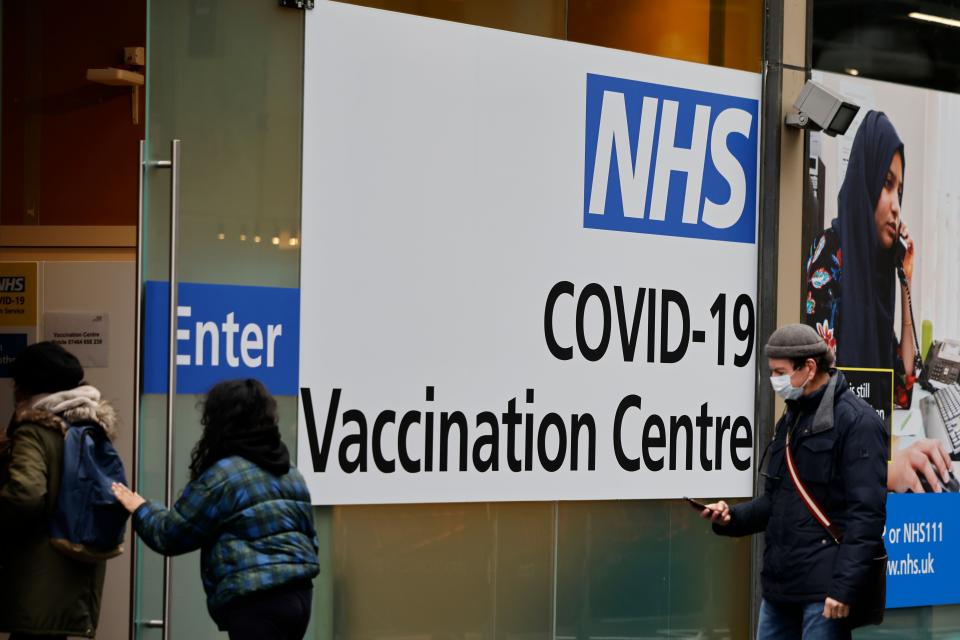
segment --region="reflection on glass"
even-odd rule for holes
[[[887,610],[882,625],[863,627],[855,632],[855,640],[888,640],[894,638],[898,640],[954,640],[960,637],[960,606],[938,606]]]
[[[348,0],[353,4],[529,34],[556,38],[659,56],[759,72],[762,46],[763,0],[680,0],[672,2],[641,2],[631,0]]]
[[[566,37],[570,40],[653,55],[758,72],[760,68],[762,38],[763,4],[761,0],[684,0],[673,2],[637,2],[633,0],[569,0]]]
[[[748,638],[750,610],[749,586],[750,564],[750,544],[748,539],[733,540],[714,536],[707,525],[688,506],[672,501],[614,501],[606,502],[560,503],[558,550],[557,638],[639,637],[648,638]]]
[[[960,49],[956,45],[958,32],[955,21],[960,17],[956,2],[949,0],[931,0],[921,3],[869,3],[868,11],[863,3],[850,0],[815,0],[813,4],[812,63],[816,69],[953,92],[960,90]]]
[[[182,139],[178,259],[178,280],[192,282],[296,287],[299,281],[300,147],[302,112],[303,14],[251,1],[228,3],[205,0],[152,2],[147,136],[150,159],[168,159],[170,139]],[[150,171],[147,186],[145,273],[149,279],[165,279],[168,271],[169,172]]]
[[[143,137],[143,91],[133,94],[130,86],[114,86],[87,80],[87,69],[115,66],[122,61],[123,46],[144,46],[146,3],[142,0],[100,0],[94,4],[79,2],[5,2],[0,19],[2,108],[0,114],[0,225],[134,226],[137,221],[137,159],[139,142]],[[139,117],[135,123],[132,115],[133,105]]]
[[[554,505],[550,503],[467,504],[336,507],[333,518],[334,638],[548,638],[552,629]]]
[[[348,0],[348,3],[451,21],[547,37],[564,38],[564,0]]]
[[[421,637],[426,638],[526,638],[676,637],[747,638],[749,626],[750,541],[718,538],[687,505],[661,501],[614,501],[606,502],[413,505],[338,507],[333,510],[334,630],[335,638]]]

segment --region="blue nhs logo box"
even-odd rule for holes
[[[758,100],[592,74],[587,75],[584,198],[584,227],[602,229],[755,244],[757,170],[758,166]]]
[[[176,330],[177,393],[201,394],[220,381],[237,378],[258,378],[273,395],[296,396],[298,391],[299,343],[299,289],[190,283],[178,283]],[[168,385],[169,339],[169,282],[147,281],[145,289],[144,368],[144,393],[166,394]]]

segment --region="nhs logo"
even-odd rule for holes
[[[0,277],[0,292],[4,292],[17,293],[26,291],[26,278],[22,276],[8,276],[4,277]]]
[[[758,100],[605,76],[587,74],[584,198],[584,227],[590,228],[748,243],[755,243],[757,169],[758,165]]]
[[[296,396],[298,391],[299,347],[299,289],[195,283],[179,283],[176,308],[177,393],[202,394],[219,381],[237,378],[257,378],[275,395]],[[167,393],[170,332],[169,327],[169,282],[147,281],[145,289],[144,370],[144,393]]]

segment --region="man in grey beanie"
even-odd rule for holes
[[[882,555],[889,433],[874,409],[850,391],[842,373],[833,368],[834,354],[813,328],[799,323],[780,328],[771,335],[765,347],[773,389],[787,404],[765,456],[769,453],[763,494],[751,501],[731,507],[722,501],[708,505],[701,515],[712,520],[716,534],[739,537],[765,531],[765,549],[761,576],[763,592],[757,639],[848,640],[851,636],[851,624],[845,620],[868,586],[868,573],[873,559]],[[810,499],[805,499],[790,475],[794,472]],[[808,507],[812,500],[817,512]]]

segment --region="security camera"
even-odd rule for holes
[[[847,101],[841,96],[834,93],[819,83],[808,80],[794,104],[794,110],[786,115],[785,122],[787,126],[815,131],[822,131],[830,136],[842,135],[846,132],[859,110],[859,106]]]

